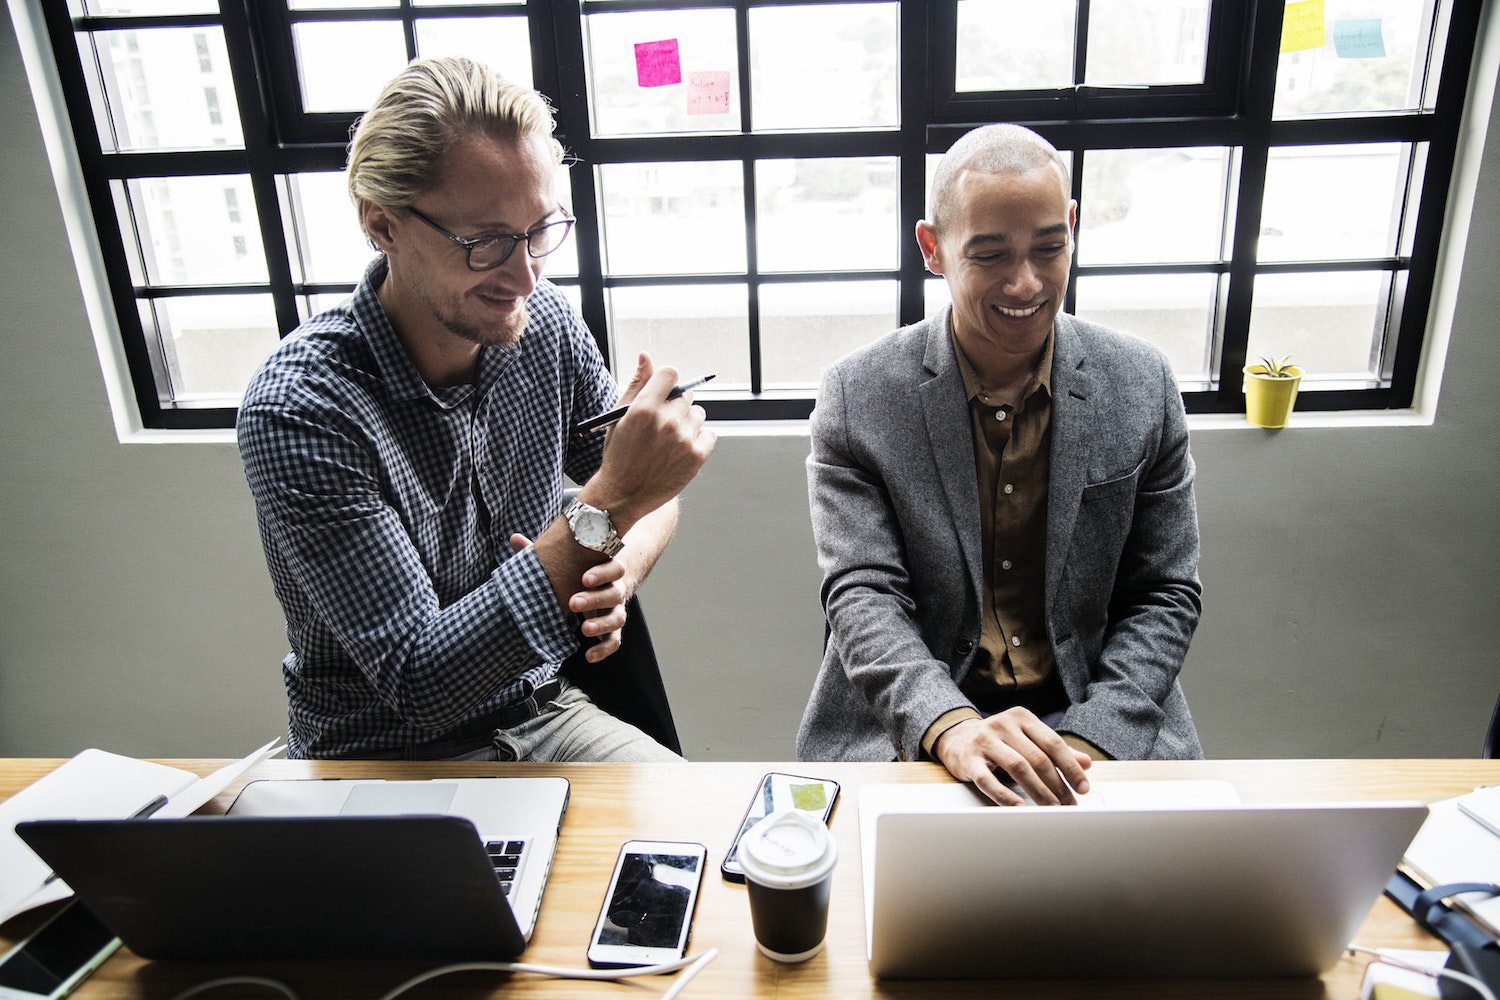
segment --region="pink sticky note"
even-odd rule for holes
[[[690,115],[724,115],[730,111],[730,71],[709,71],[707,72],[689,72],[688,77],[688,89],[686,113]]]
[[[678,40],[674,38],[664,40],[638,43],[634,46],[636,62],[638,85],[644,88],[678,84],[682,81]]]

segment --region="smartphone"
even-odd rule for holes
[[[767,773],[761,780],[721,865],[721,874],[727,881],[744,882],[744,872],[737,859],[740,840],[753,825],[772,812],[790,808],[802,811],[826,823],[833,810],[840,788],[837,781],[779,773]]]
[[[69,903],[38,930],[0,957],[0,1000],[53,1000],[67,996],[120,946],[120,941],[81,901]]]
[[[706,861],[706,848],[699,844],[642,840],[626,842],[620,851],[587,954],[591,967],[625,967],[651,965],[673,961],[684,956]]]

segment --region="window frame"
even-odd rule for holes
[[[1298,406],[1305,411],[1402,409],[1414,399],[1482,3],[1477,0],[1448,0],[1441,66],[1432,109],[1277,120],[1273,114],[1284,0],[1245,5],[1211,0],[1203,85],[1119,89],[1078,86],[1046,92],[955,92],[957,0],[532,0],[524,5],[423,7],[401,0],[395,7],[293,12],[248,0],[220,0],[218,13],[138,16],[85,14],[78,0],[41,0],[141,421],[147,429],[232,428],[236,408],[164,402],[161,352],[139,318],[139,303],[182,296],[239,293],[270,294],[281,338],[303,321],[298,304],[305,296],[346,293],[349,283],[297,282],[292,268],[293,235],[283,216],[284,175],[344,169],[348,133],[358,114],[303,112],[295,67],[291,25],[302,20],[398,19],[411,56],[417,19],[497,13],[527,18],[534,83],[556,106],[559,139],[577,161],[571,173],[579,274],[555,281],[578,287],[584,319],[609,358],[607,288],[742,281],[748,293],[751,390],[700,393],[711,417],[723,420],[806,419],[814,403],[814,391],[761,389],[759,288],[782,282],[896,280],[900,324],[923,318],[926,274],[911,228],[925,213],[927,155],[943,152],[970,128],[988,121],[1019,121],[1074,155],[1073,196],[1080,199],[1088,151],[1183,146],[1222,146],[1238,151],[1232,232],[1223,261],[1204,264],[1072,265],[1065,308],[1072,312],[1080,275],[1210,273],[1220,275],[1209,383],[1184,386],[1184,401],[1192,413],[1243,413],[1239,371],[1245,362],[1255,275],[1365,269],[1389,272],[1387,379],[1351,388],[1304,388]],[[590,13],[727,8],[736,16],[740,133],[597,137],[591,135],[583,20]],[[897,3],[899,127],[812,132],[753,132],[749,19],[753,8]],[[244,140],[243,148],[116,152],[101,150],[91,89],[76,40],[81,31],[165,27],[222,27]],[[1422,183],[1401,211],[1416,214],[1408,249],[1383,258],[1258,264],[1255,255],[1268,158],[1275,146],[1402,142],[1424,160]],[[596,167],[607,164],[707,159],[742,163],[747,270],[729,275],[606,276],[603,271]],[[883,271],[760,272],[756,266],[756,162],[763,158],[897,157],[900,233],[897,267]],[[269,280],[241,286],[135,285],[111,186],[129,179],[202,175],[248,175]],[[1080,0],[1073,73],[1081,80],[1089,0]]]

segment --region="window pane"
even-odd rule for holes
[[[1210,0],[1092,0],[1089,13],[1085,84],[1098,86],[1200,84],[1204,79]]]
[[[765,389],[817,387],[823,369],[832,361],[898,328],[898,287],[895,281],[853,281],[764,284],[760,290],[762,381]]]
[[[575,231],[570,234],[560,247],[545,259],[545,274],[549,277],[573,277],[578,275],[578,256],[576,226]],[[554,193],[561,207],[574,216],[570,168],[565,162],[557,167],[554,176]]]
[[[218,13],[217,0],[85,0],[84,9],[90,15],[106,16],[117,15],[140,16],[171,15],[205,13]]]
[[[961,92],[1047,89],[1067,87],[1073,84],[1074,42],[1077,10],[1074,0],[1054,0],[1044,3],[997,3],[993,0],[959,0],[957,14],[956,89]]]
[[[402,26],[395,21],[372,22],[306,22],[293,24],[293,38],[304,109],[308,112],[362,111],[370,107],[386,82],[398,73],[408,60]]]
[[[739,82],[734,11],[725,9],[595,14],[584,18],[591,114],[596,135],[615,135],[687,132],[740,131]],[[675,60],[672,46],[651,43],[675,43]]]
[[[312,317],[332,309],[350,298],[352,292],[333,294],[321,294],[309,296],[299,296],[297,300],[298,313],[301,322],[305,322]]]
[[[1142,338],[1163,349],[1179,382],[1205,382],[1210,378],[1209,358],[1214,326],[1217,274],[1179,274],[1169,275],[1081,276],[1076,285],[1077,316]]]
[[[926,278],[924,282],[924,307],[926,316],[933,316],[939,313],[951,303],[951,293],[945,278]]]
[[[533,83],[528,23],[524,17],[476,17],[472,18],[424,18],[415,21],[417,51],[420,58],[456,55],[466,56],[494,67],[509,80],[531,87]]]
[[[1202,262],[1219,260],[1222,252],[1229,150],[1222,147],[1124,150],[1088,150],[1084,155],[1081,218],[1078,248],[1079,264]]]
[[[136,229],[148,283],[154,285],[208,285],[267,281],[267,270],[250,179],[243,175],[214,176],[133,179],[126,183],[129,211]],[[124,234],[128,246],[133,235]]]
[[[614,371],[628,377],[640,352],[648,352],[657,366],[672,365],[686,380],[715,372],[714,388],[749,388],[748,327],[748,292],[743,284],[611,288],[607,290],[610,339]]]
[[[598,167],[598,184],[603,220],[604,267],[607,274],[670,274],[744,272],[746,265],[743,171],[739,161],[609,164]]]
[[[335,0],[289,0],[288,7],[293,10],[337,10],[367,8],[395,7],[399,6],[399,0]]]
[[[1347,378],[1370,379],[1378,369],[1374,361],[1376,344],[1383,342],[1388,272],[1373,271],[1293,274],[1257,275],[1246,358],[1253,361],[1263,356],[1290,357],[1309,377],[1303,381]]]
[[[289,213],[288,242],[295,280],[322,283],[357,282],[374,255],[360,228],[356,210],[347,192],[344,172],[321,172],[291,175],[285,179]]]
[[[1298,28],[1297,12],[1308,1],[1287,3],[1288,19],[1284,26],[1273,115],[1279,118],[1316,114],[1410,109],[1420,107],[1430,25],[1430,0],[1323,0],[1324,14],[1321,35],[1315,22]]]
[[[1258,247],[1259,261],[1323,260],[1390,256],[1394,253],[1403,192],[1402,178],[1409,151],[1405,144],[1387,143],[1305,147],[1282,147],[1270,149]]]
[[[756,165],[758,267],[763,271],[845,270],[896,268],[899,231],[898,187],[899,163],[895,157],[761,160]]]
[[[753,96],[751,114],[754,130],[892,127],[898,126],[898,5],[894,3],[751,8],[749,14]]]
[[[432,6],[496,6],[519,5],[525,4],[526,0],[413,0],[413,6],[417,7]]]
[[[582,299],[581,290],[579,286],[575,284],[556,284],[555,286],[560,293],[568,300],[575,312],[582,314]]]
[[[153,300],[149,311],[155,318],[157,335],[171,386],[172,403],[233,405],[238,402],[252,373],[279,342],[272,299],[269,295],[206,295]]]
[[[103,92],[107,121],[99,121],[101,146],[105,151],[243,146],[238,106],[221,27],[204,27],[101,31],[84,36],[85,71],[99,73],[93,85]]]

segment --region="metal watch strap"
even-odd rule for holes
[[[562,512],[573,532],[575,540],[581,545],[612,558],[623,548],[623,541],[615,530],[606,510],[594,507],[576,499]],[[609,526],[609,534],[604,540],[596,545],[591,545],[578,538],[575,522],[576,515],[584,509],[593,510],[603,514]]]

